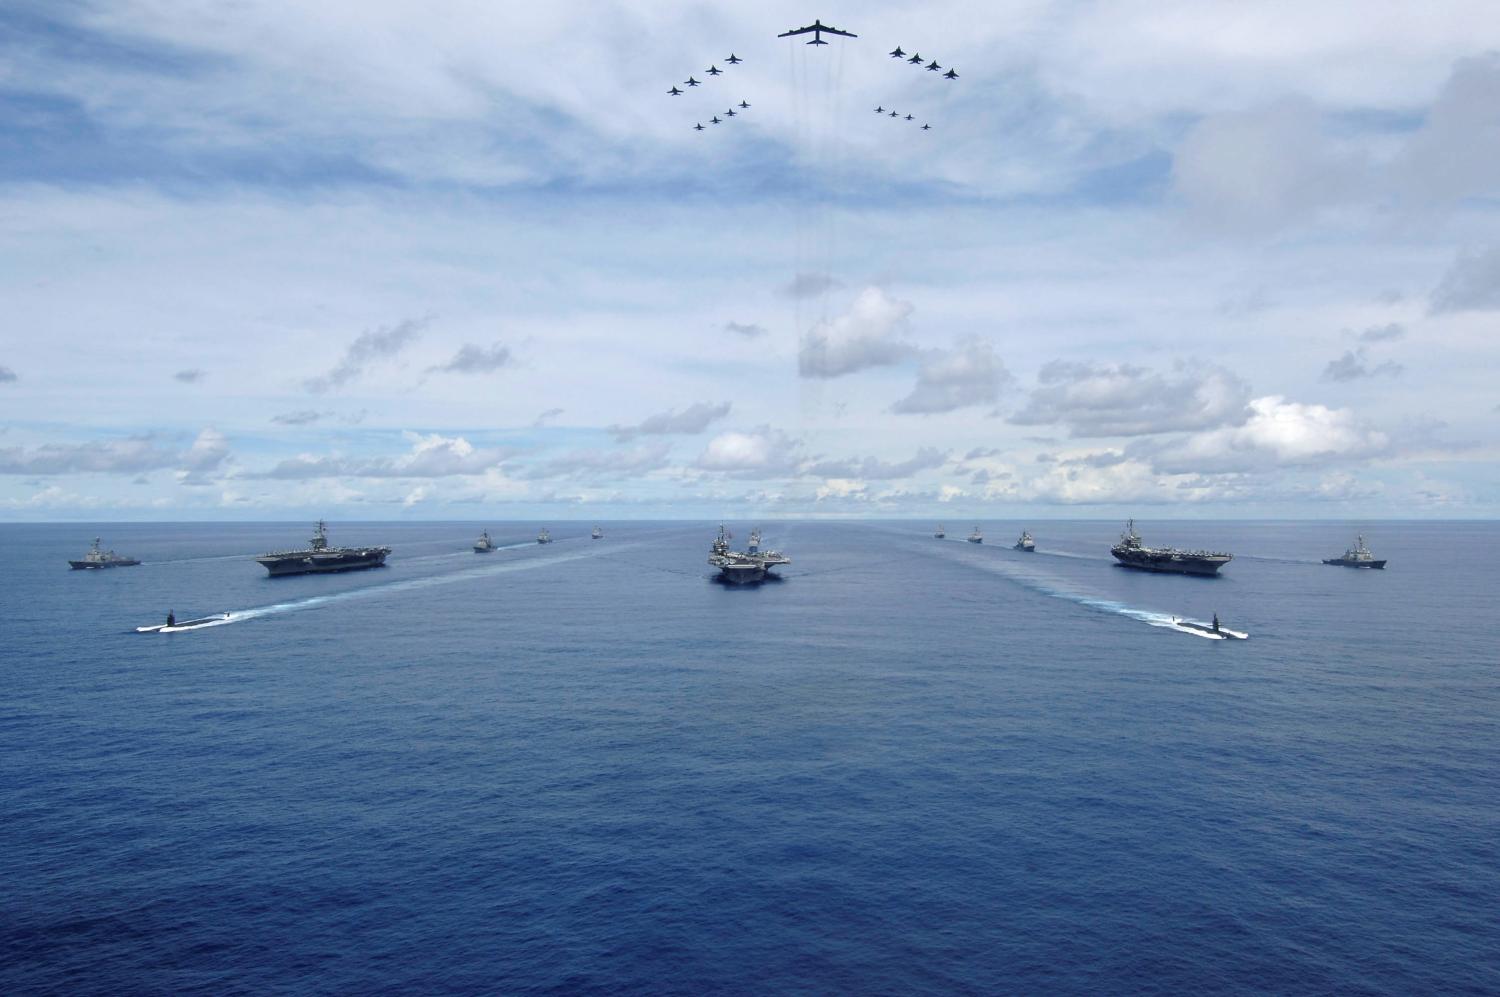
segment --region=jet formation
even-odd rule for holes
[[[791,38],[811,34],[812,38],[804,43],[813,46],[830,45],[823,35],[854,39],[860,37],[855,33],[822,23],[820,19],[816,19],[810,24],[787,30],[777,35],[778,38]],[[909,56],[905,50],[898,46],[887,55],[929,72],[940,73],[942,78],[950,81],[958,79],[959,75],[955,69],[941,65],[936,59],[927,60],[914,50]],[[743,99],[737,104],[708,118],[709,125],[717,125],[737,116],[751,107],[749,102]],[[703,86],[704,82],[691,75],[679,85],[674,83],[665,93],[674,97],[682,96],[689,90]],[[882,105],[875,107],[875,113],[895,120],[916,121],[917,117],[911,113],[902,113]],[[726,74],[715,62],[702,71],[711,80]],[[745,60],[732,53],[721,61],[731,67],[741,64]],[[701,132],[707,129],[701,120],[692,125],[693,130]],[[932,130],[932,124],[924,122],[920,126],[923,131]]]

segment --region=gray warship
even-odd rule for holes
[[[1356,544],[1345,552],[1341,557],[1330,559],[1324,559],[1323,564],[1360,568],[1383,569],[1387,563],[1386,559],[1376,559],[1371,551],[1367,550],[1362,535],[1357,535]]]
[[[602,528],[596,525],[591,532],[591,539],[596,540],[602,539],[604,535]]]
[[[493,551],[495,547],[486,529],[472,546],[473,551],[477,553],[488,553]]]
[[[941,539],[945,539],[946,535],[945,528],[942,524],[939,524],[934,534],[934,538]]]
[[[978,544],[983,544],[983,536],[978,524],[976,524],[972,533],[967,538],[967,542]]]
[[[553,542],[549,532],[545,527],[539,532],[536,543],[541,544],[548,544]]]
[[[383,566],[392,549],[384,546],[352,548],[338,548],[327,545],[326,523],[320,519],[307,549],[294,551],[272,552],[254,559],[265,567],[271,577],[310,573],[323,573],[349,571]]]
[[[1023,531],[1019,539],[1013,546],[1014,549],[1027,552],[1035,552],[1035,546],[1034,540],[1028,529]]]
[[[729,584],[749,584],[764,581],[773,567],[791,563],[791,559],[777,551],[760,549],[761,535],[759,528],[752,531],[746,551],[736,552],[729,549],[729,536],[721,523],[718,535],[712,545],[708,563],[719,569],[718,579]]]
[[[101,549],[101,538],[95,537],[91,547],[81,560],[69,560],[70,567],[75,570],[88,570],[139,565],[139,560],[122,556],[111,550],[106,552]]]
[[[1174,548],[1147,548],[1135,532],[1133,519],[1128,521],[1119,541],[1110,549],[1113,556],[1124,566],[1148,571],[1200,575],[1216,575],[1221,567],[1232,559],[1232,554],[1220,552],[1179,550]]]

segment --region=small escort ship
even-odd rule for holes
[[[486,529],[472,546],[473,551],[477,553],[488,553],[493,551],[495,547]]]
[[[545,527],[539,532],[536,543],[541,544],[548,544],[553,542],[549,532]]]
[[[1029,531],[1024,529],[1019,539],[1013,546],[1014,549],[1027,552],[1035,552],[1035,546],[1034,539]]]
[[[939,524],[934,534],[934,538],[939,539],[944,539],[946,535],[944,524]]]
[[[122,556],[111,550],[106,552],[101,549],[101,538],[95,537],[91,547],[81,560],[69,560],[70,567],[75,570],[88,570],[139,565],[139,560]]]
[[[750,584],[765,581],[772,567],[791,563],[791,559],[780,552],[760,550],[761,534],[758,528],[752,531],[746,551],[742,552],[731,551],[728,544],[729,536],[721,523],[718,535],[712,545],[708,563],[719,569],[718,579],[729,584]]]
[[[384,546],[349,548],[329,547],[326,535],[326,522],[319,520],[308,548],[296,551],[272,552],[254,559],[265,567],[271,577],[311,573],[324,573],[366,569],[383,566],[392,548]]]
[[[591,532],[591,539],[596,540],[602,539],[604,535],[602,528],[596,525]]]
[[[1173,548],[1152,548],[1144,546],[1140,538],[1134,531],[1133,519],[1128,521],[1119,541],[1110,549],[1113,556],[1124,566],[1148,571],[1200,575],[1216,575],[1221,567],[1232,559],[1232,554],[1220,552],[1180,550]]]
[[[978,544],[983,544],[983,537],[979,525],[976,524],[972,533],[967,538],[967,542]]]
[[[1324,559],[1323,564],[1360,568],[1383,569],[1387,563],[1386,559],[1376,559],[1372,553],[1366,547],[1362,535],[1357,535],[1356,544],[1345,552],[1341,557],[1330,559]]]

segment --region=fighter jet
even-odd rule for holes
[[[711,65],[706,71],[707,75],[714,76],[722,74],[722,70],[719,70],[715,65]]]
[[[955,70],[951,69],[948,72],[943,74],[944,78],[951,80],[959,78],[959,74]]]
[[[674,86],[666,92],[670,95],[680,95],[683,91]]]
[[[904,51],[898,46],[898,47],[889,53],[890,57],[895,58],[903,58],[905,55]]]
[[[913,54],[913,56],[906,61],[909,63],[919,65],[924,61],[919,54]]]
[[[882,114],[886,112],[882,105],[874,109],[874,113]]]
[[[738,106],[743,109],[747,109],[751,106],[746,101],[742,100]]]
[[[889,112],[889,117],[894,118],[898,117],[898,113],[894,111]]]
[[[716,116],[710,119],[712,124],[716,124],[721,123],[721,119]]]
[[[732,53],[731,56],[726,59],[726,63],[732,65],[737,64],[744,61]]]
[[[934,60],[925,68],[929,71],[939,71],[942,67]]]
[[[682,84],[689,87],[695,87],[700,85],[700,82],[690,76],[688,80]]]
[[[905,120],[910,121],[914,120],[914,116],[908,114],[905,116]]]
[[[704,130],[704,126],[700,123],[696,123],[694,126],[694,129],[700,131]]]
[[[830,43],[821,39],[821,33],[825,33],[852,38],[858,37],[856,34],[832,27],[823,25],[819,19],[815,19],[812,25],[804,26],[781,33],[776,37],[786,37],[804,34],[810,32],[814,33],[814,39],[805,44],[811,45],[826,45]]]
[[[725,111],[726,115],[731,117],[736,115],[737,112],[731,108]]]
[[[931,128],[930,124],[923,123],[925,124],[922,126],[922,130],[930,130]]]

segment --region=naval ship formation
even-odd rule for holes
[[[350,571],[383,566],[392,549],[384,546],[352,548],[337,548],[328,546],[326,534],[326,523],[320,519],[307,549],[294,551],[272,552],[254,559],[265,567],[271,576]]]
[[[775,566],[791,563],[791,559],[777,551],[760,549],[761,535],[759,528],[752,531],[746,551],[738,552],[729,549],[729,535],[721,523],[717,537],[712,545],[708,563],[719,569],[719,579],[730,584],[749,584],[764,581]]]
[[[1128,521],[1119,541],[1111,548],[1111,553],[1122,565],[1140,570],[1198,575],[1214,575],[1233,558],[1233,554],[1198,550],[1181,550],[1174,548],[1153,548],[1145,546],[1135,531],[1133,519]]]

